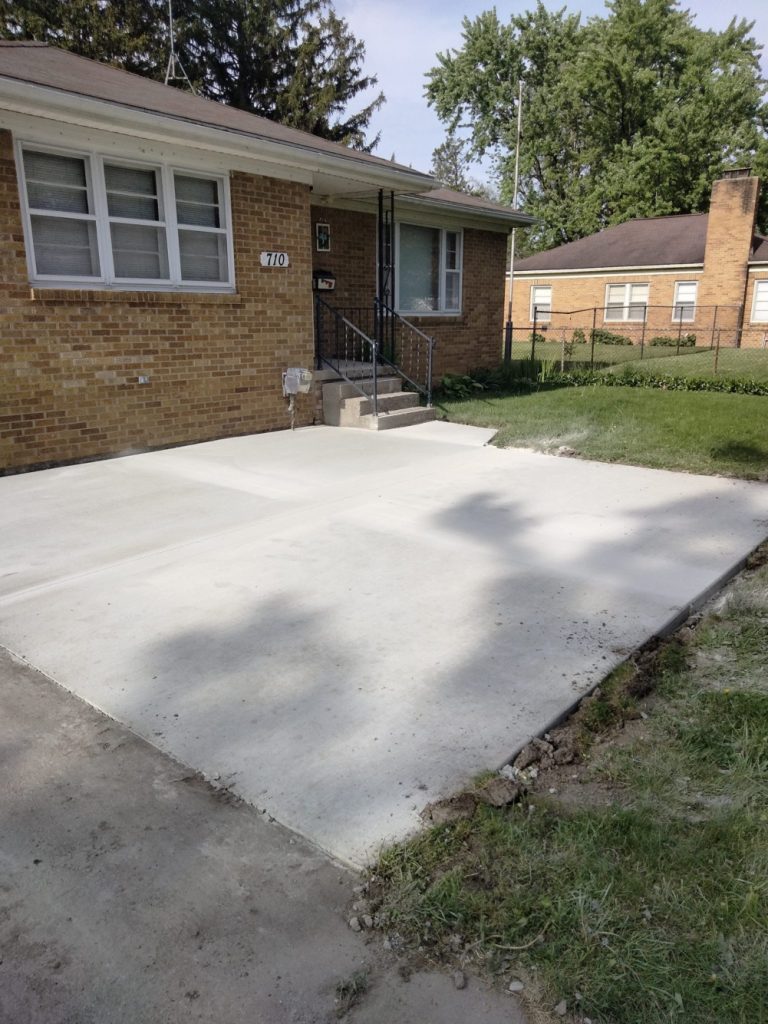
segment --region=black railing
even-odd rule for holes
[[[320,367],[327,366],[340,376],[362,396],[371,398],[373,415],[378,417],[378,375],[379,355],[377,342],[346,315],[347,311],[337,310],[316,294],[315,299],[315,323],[317,360]],[[369,394],[361,385],[360,380],[362,375],[368,376],[369,372],[373,391]]]
[[[432,385],[435,339],[423,331],[377,298],[374,302],[374,309],[377,326],[376,334],[380,341],[380,360],[391,367],[415,390],[423,395],[429,408],[432,403]]]
[[[372,377],[374,415],[378,415],[378,371],[383,367],[403,380],[407,386],[424,397],[428,406],[432,405],[432,382],[435,340],[377,298],[370,306],[334,308],[317,294],[316,299],[316,339],[318,363],[334,370],[361,394],[367,394],[360,385],[359,378],[364,375]]]

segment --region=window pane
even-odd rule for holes
[[[697,282],[681,282],[676,284],[675,299],[675,306],[673,312],[673,319],[687,321],[693,320],[695,316],[695,306],[697,294]]]
[[[768,321],[768,281],[758,281],[755,285],[754,314],[753,319],[756,321],[764,322]]]
[[[445,309],[452,311],[456,311],[460,309],[460,274],[455,271],[451,271],[446,274],[445,303]]]
[[[27,191],[30,208],[37,209],[88,214],[89,210],[87,190],[39,182],[27,181]]]
[[[632,285],[630,288],[630,300],[632,304],[648,304],[649,289],[649,285]]]
[[[538,310],[539,315],[544,314],[549,314],[551,310],[551,287],[547,286],[537,286],[533,288],[532,306]]]
[[[24,151],[24,163],[25,175],[28,180],[47,182],[73,187],[86,188],[87,184],[85,168],[85,162],[83,158],[28,151]]]
[[[151,169],[123,167],[112,165],[105,165],[104,171],[107,190],[108,211],[110,216],[152,221],[160,220],[157,175],[155,170]]]
[[[31,219],[35,261],[38,274],[74,277],[98,277],[100,272],[94,221],[87,220],[45,217],[33,215]]]
[[[399,307],[411,311],[430,311],[439,309],[440,230],[403,224],[400,228],[399,291]]]
[[[228,276],[227,269],[225,236],[217,233],[179,230],[179,245],[181,261],[181,275],[183,280],[225,282]]]
[[[104,170],[106,187],[108,191],[116,191],[149,196],[155,196],[157,192],[156,172],[150,168],[121,167],[121,166],[105,164]]]
[[[119,278],[133,278],[154,280],[168,278],[168,263],[164,229],[147,226],[112,223],[111,228],[112,247],[115,275]]]
[[[645,319],[646,307],[643,303],[636,305],[629,305],[627,312],[627,319],[634,321],[642,321]]]
[[[111,217],[127,218],[151,221],[159,221],[159,212],[157,200],[143,197],[108,193],[108,212]]]
[[[194,178],[175,174],[176,206],[178,223],[183,224],[205,226],[217,228],[221,226],[218,191],[218,185],[215,180]]]
[[[54,210],[64,212],[90,213],[85,164],[84,159],[24,151],[23,157],[29,204],[32,209]]]
[[[446,232],[446,270],[459,270],[459,237],[457,232]]]

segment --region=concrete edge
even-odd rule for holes
[[[655,642],[666,638],[679,629],[690,617],[704,606],[742,571],[756,552],[768,542],[768,534],[762,540],[721,574],[718,578],[672,616],[654,633],[645,641],[616,663],[601,678],[582,693],[568,706],[567,710],[553,717],[544,728],[534,734],[523,744],[514,749],[513,753],[498,765],[497,771],[513,761],[529,742],[535,738],[543,738],[544,734],[556,728],[569,718],[577,709],[583,700],[597,689],[610,674]]]
[[[157,751],[184,772],[199,777],[214,794],[225,794],[232,798],[233,805],[241,804],[246,806],[249,811],[286,834],[286,837],[295,837],[312,850],[340,869],[358,876],[365,870],[365,866],[346,861],[333,854],[307,836],[285,824],[273,815],[268,808],[261,809],[241,795],[235,786],[222,786],[203,772],[190,765],[142,735],[124,722],[114,717],[96,704],[91,703],[21,655],[0,642],[0,653],[4,652],[26,669],[41,677],[75,701],[106,719],[140,742]]]

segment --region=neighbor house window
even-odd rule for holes
[[[397,264],[398,270],[398,284],[397,295],[398,307],[401,311],[413,313],[456,312],[461,311],[462,269],[462,235],[460,231],[405,224],[400,224],[398,230],[399,247]]]
[[[751,318],[753,322],[768,322],[768,279],[756,281],[755,283],[752,316]]]
[[[538,322],[551,320],[552,289],[551,286],[531,286],[531,303],[530,316],[531,322],[535,318]]]
[[[111,286],[181,287],[202,290],[231,285],[231,231],[229,227],[224,178],[89,155],[46,151],[30,146],[21,149],[32,280],[44,283],[89,283]]]
[[[644,321],[648,304],[649,290],[649,284],[619,284],[615,285],[608,285],[606,291],[606,304],[604,317],[606,321]]]
[[[673,321],[678,322],[694,321],[695,316],[698,283],[696,282],[676,282],[675,287],[673,314]]]

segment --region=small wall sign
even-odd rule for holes
[[[331,252],[331,229],[330,224],[319,222],[315,224],[316,238],[316,251],[321,252]]]
[[[289,257],[287,252],[269,251],[262,251],[260,254],[260,264],[262,267],[277,268],[284,268],[289,266]]]

